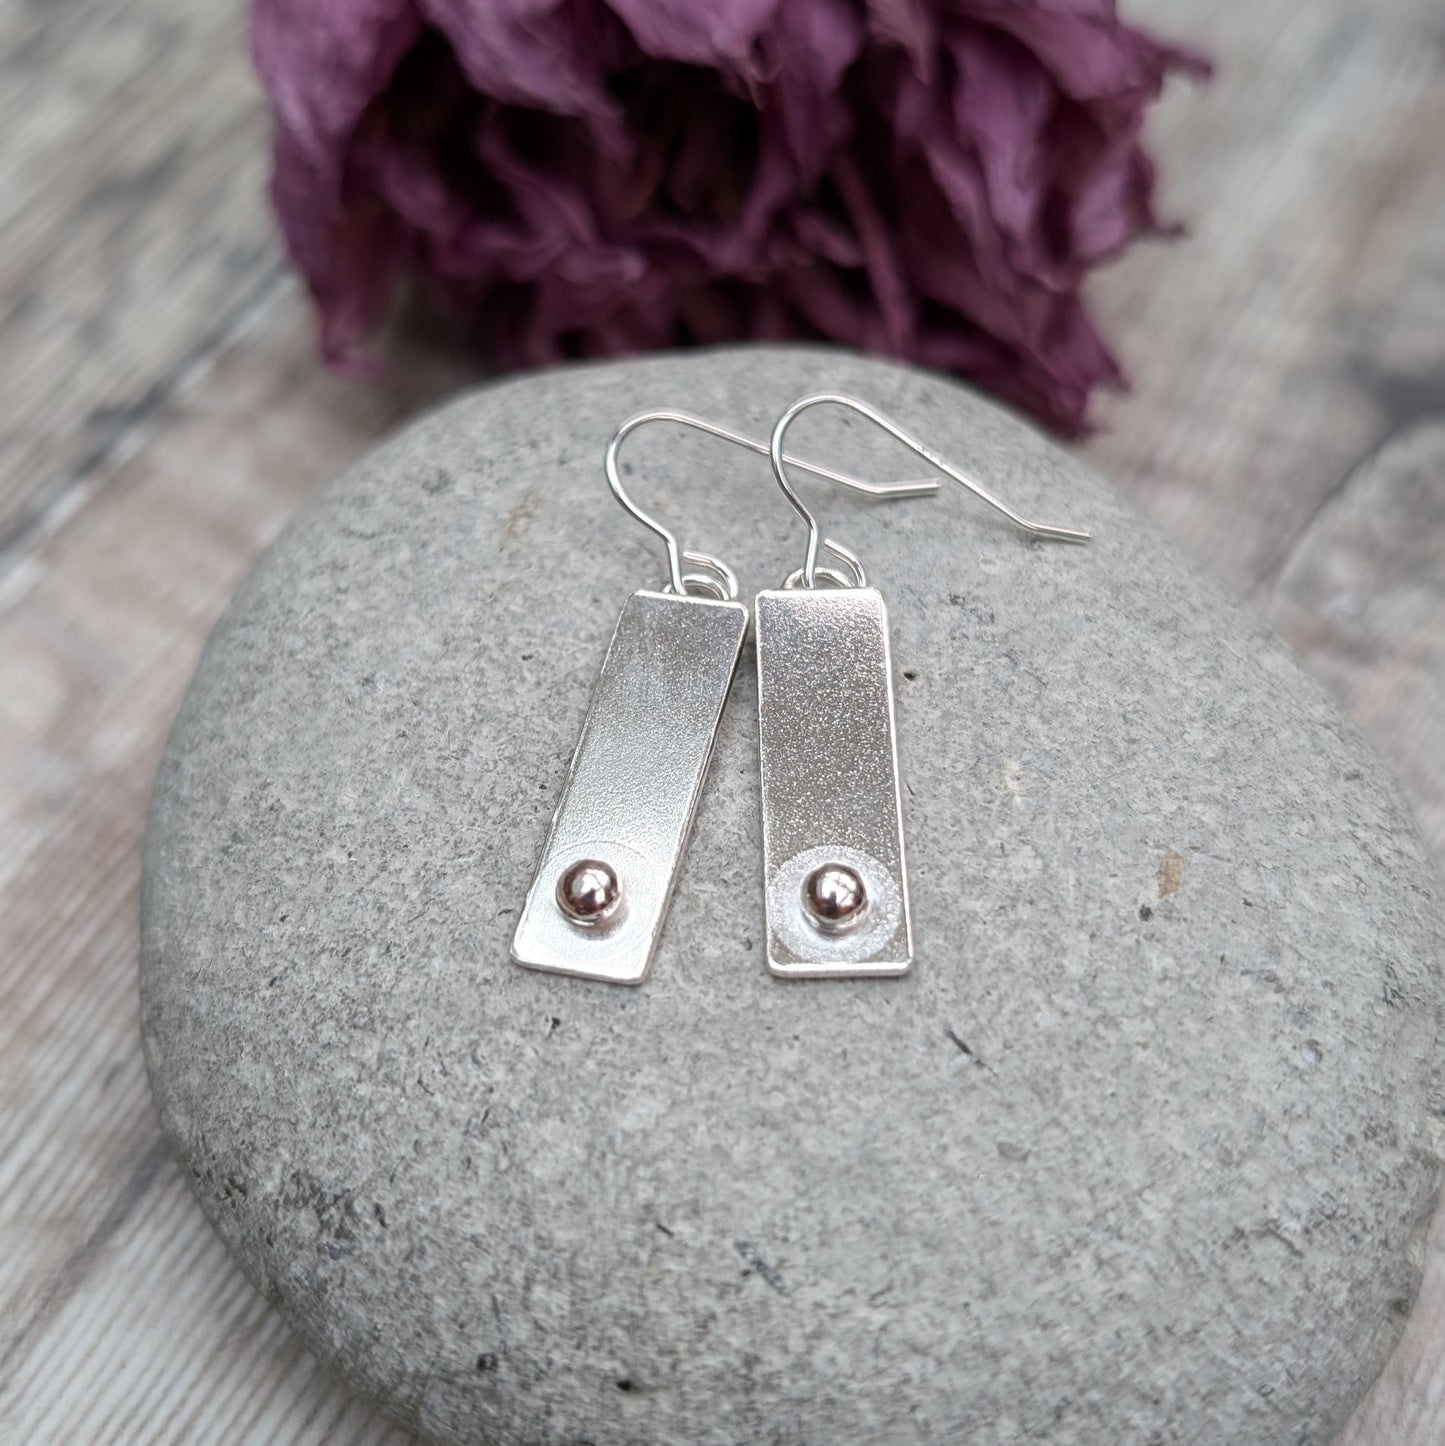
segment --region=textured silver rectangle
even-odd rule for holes
[[[626,601],[607,652],[559,804],[511,945],[514,960],[527,967],[625,984],[643,982],[659,937],[748,621],[743,604],[639,590]],[[555,900],[559,877],[574,863],[590,857],[611,865],[622,885],[618,916],[590,929],[570,922]]]
[[[875,588],[801,589],[760,592],[755,613],[761,755],[768,966],[774,974],[787,977],[898,976],[911,967],[912,941],[902,827],[887,611]],[[867,912],[850,932],[829,936],[810,923],[803,902],[803,882],[814,869],[833,861],[860,873],[868,895]]]

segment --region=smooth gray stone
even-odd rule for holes
[[[674,356],[539,375],[483,390],[428,418],[357,466],[302,515],[243,587],[209,644],[159,771],[147,844],[142,986],[145,1049],[163,1126],[219,1234],[317,1354],[396,1416],[440,1441],[516,1446],[713,1443],[1326,1443],[1381,1366],[1414,1299],[1441,1154],[1442,903],[1437,878],[1384,766],[1276,637],[1102,483],[1017,421],[941,378],[825,350],[785,349]],[[507,947],[614,620],[629,591],[661,581],[661,549],[607,495],[599,462],[608,434],[634,409],[675,405],[760,432],[793,396],[826,386],[872,400],[1028,513],[1095,529],[1087,548],[1031,543],[953,485],[937,499],[877,505],[808,485],[830,532],[862,554],[891,608],[918,959],[904,981],[782,983],[764,970],[754,681],[745,651],[658,960],[642,989],[608,987],[513,967]],[[748,596],[800,564],[803,533],[757,457],[660,428],[630,444],[636,495],[742,571]],[[882,478],[921,470],[863,423],[813,413],[795,429],[796,449]]]

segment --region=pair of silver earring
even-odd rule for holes
[[[627,436],[651,422],[679,423],[769,457],[778,486],[808,528],[803,563],[779,588],[758,592],[754,606],[762,796],[767,966],[775,976],[791,978],[897,977],[911,968],[913,951],[886,605],[855,554],[823,533],[790,477],[790,468],[884,500],[936,493],[937,480],[873,483],[786,453],[786,432],[801,413],[827,403],[858,413],[1035,537],[1081,543],[1088,533],[1028,520],[866,403],[832,392],[798,399],[778,418],[767,444],[687,413],[662,410],[632,416],[613,435],[605,453],[606,480],[621,506],[666,544],[669,578],[663,589],[634,591],[623,607],[512,944],[512,958],[525,967],[621,984],[642,984],[654,955],[750,617],[733,570],[718,557],[682,549],[672,532],[636,505],[622,484],[617,455]]]

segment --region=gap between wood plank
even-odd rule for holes
[[[220,354],[250,326],[273,299],[290,287],[289,268],[279,263],[264,274],[215,327],[209,330],[134,402],[113,409],[125,417],[125,423],[73,469],[69,476],[37,504],[22,509],[20,516],[0,538],[0,599],[3,599],[3,580],[25,554],[37,548],[104,485],[107,469],[113,477],[120,469],[118,465],[139,449],[166,408],[200,382]]]

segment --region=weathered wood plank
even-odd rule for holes
[[[83,485],[123,441],[136,433],[250,308],[279,284],[284,271],[263,200],[267,159],[262,101],[244,60],[243,5],[182,0],[82,0],[61,5],[0,6],[0,297],[0,566],[69,490]]]
[[[1222,60],[1219,78],[1205,97],[1178,89],[1164,102],[1157,126],[1170,212],[1187,220],[1192,235],[1183,245],[1143,249],[1101,278],[1095,293],[1109,332],[1121,336],[1136,392],[1099,408],[1104,431],[1087,452],[1177,538],[1254,597],[1278,573],[1293,542],[1359,459],[1414,412],[1445,407],[1445,358],[1438,323],[1445,310],[1445,167],[1438,163],[1445,118],[1439,10],[1432,0],[1396,0],[1366,7],[1348,0],[1221,6],[1201,0],[1140,0],[1131,9],[1161,28],[1197,36]]]

